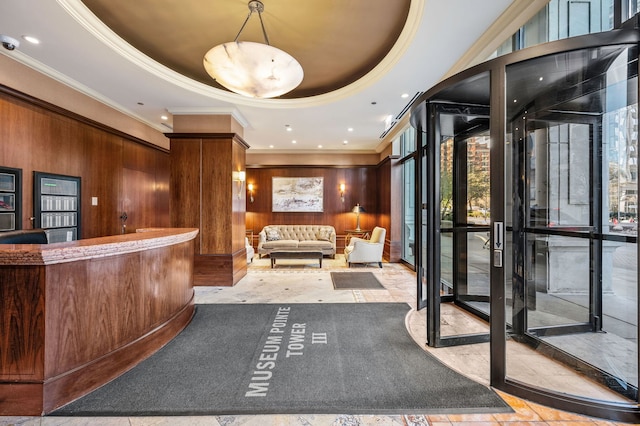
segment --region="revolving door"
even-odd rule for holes
[[[628,421],[638,416],[638,252],[637,248],[638,170],[638,32],[631,31],[582,37],[521,51],[481,64],[443,82],[424,94],[412,111],[412,123],[419,135],[421,160],[417,173],[422,210],[415,220],[421,227],[418,285],[422,285],[425,296],[428,344],[435,347],[490,342],[490,383],[496,388],[561,409]],[[451,330],[443,310],[453,306],[487,322],[483,328]]]

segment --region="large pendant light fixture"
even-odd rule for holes
[[[233,42],[228,42],[214,47],[205,54],[203,62],[207,73],[215,79],[219,84],[232,91],[245,96],[260,98],[271,98],[279,96],[292,90],[300,84],[303,78],[303,71],[301,65],[291,56],[285,52],[270,45],[264,26],[261,14],[264,10],[263,2],[257,0],[253,0],[248,3],[249,13]],[[266,44],[237,40],[254,11],[258,13],[259,18]]]

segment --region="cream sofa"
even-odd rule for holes
[[[335,259],[336,249],[336,233],[333,226],[325,225],[268,225],[263,228],[259,235],[258,250],[258,254],[260,258],[264,255],[268,255],[272,250],[287,249],[320,250],[324,256],[330,256]]]

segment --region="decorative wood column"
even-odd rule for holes
[[[243,139],[236,121],[230,117],[225,121],[219,117],[203,116],[174,116],[174,129],[181,132],[165,134],[170,140],[171,173],[170,184],[170,205],[171,227],[195,227],[200,229],[194,249],[194,285],[225,286],[235,285],[247,272],[245,243],[246,181],[240,180],[240,171],[244,176],[246,151],[249,147]],[[220,130],[225,127],[233,132],[185,132],[184,127],[199,130]]]

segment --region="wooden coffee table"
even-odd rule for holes
[[[322,251],[318,250],[310,250],[282,249],[280,250],[274,250],[269,253],[271,261],[271,268],[275,268],[274,267],[276,263],[276,259],[318,259],[320,268],[322,267],[322,263],[323,255]]]

